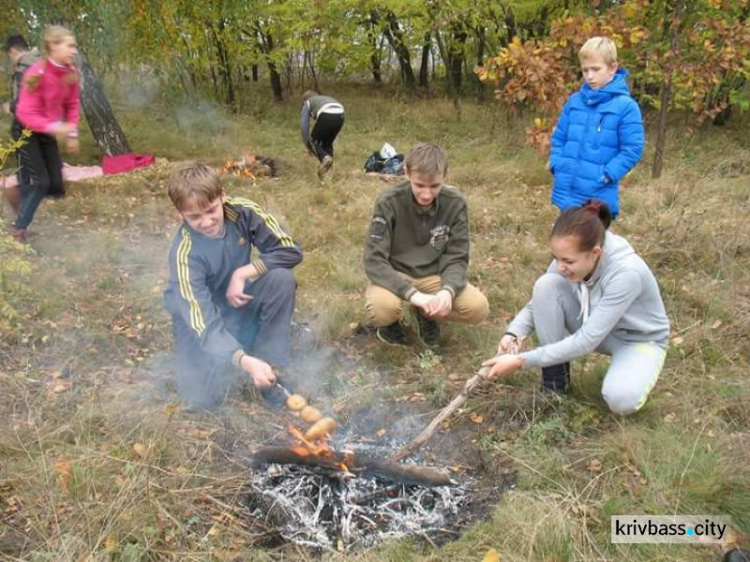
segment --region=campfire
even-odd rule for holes
[[[411,536],[437,544],[456,538],[459,534],[458,523],[466,516],[461,511],[470,498],[472,487],[469,480],[459,483],[442,476],[442,471],[414,465],[396,465],[387,459],[387,451],[374,451],[372,445],[360,444],[343,453],[330,447],[327,439],[310,443],[298,430],[290,430],[298,443],[288,447],[262,449],[253,456],[254,473],[248,502],[253,517],[265,520],[276,528],[283,539],[312,549],[345,551],[368,547],[383,541]],[[441,475],[436,486],[423,477]]]
[[[312,466],[337,472],[344,476],[355,476],[361,474],[384,477],[399,482],[429,486],[448,486],[454,483],[447,471],[413,464],[400,464],[388,459],[360,453],[351,450],[337,451],[329,446],[327,435],[323,435],[312,440],[301,433],[297,428],[290,426],[288,431],[295,441],[292,446],[265,448],[255,452],[252,459],[253,466],[260,466],[268,464],[286,464]]]
[[[223,168],[224,173],[233,175],[239,177],[248,177],[253,179],[268,178],[276,177],[278,172],[276,164],[274,160],[270,158],[252,153],[246,153],[238,159],[230,159],[226,160]]]
[[[406,456],[404,443],[392,439],[360,441],[353,426],[346,437],[336,433],[337,422],[309,404],[303,396],[291,393],[279,385],[286,394],[289,414],[312,426],[304,432],[293,425],[289,426],[285,443],[262,448],[253,452],[251,457],[252,477],[245,503],[251,515],[275,529],[274,537],[316,550],[344,551],[372,546],[382,541],[410,537],[437,545],[456,538],[464,527],[482,517],[503,491],[505,485],[496,481],[484,482],[462,473],[461,477],[455,476],[461,469],[453,468],[455,480],[449,470],[419,464],[421,458],[414,454],[417,448],[412,446]]]

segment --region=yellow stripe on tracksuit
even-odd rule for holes
[[[193,289],[190,283],[189,268],[189,256],[192,246],[192,242],[190,234],[186,229],[182,229],[182,239],[177,251],[177,275],[180,288],[180,295],[188,302],[190,309],[190,322],[191,328],[201,335],[205,329],[205,324],[202,312],[193,292]]]
[[[276,219],[271,215],[264,212],[261,207],[252,201],[244,198],[234,197],[228,197],[227,200],[228,203],[248,208],[261,218],[266,225],[274,234],[278,238],[281,245],[287,247],[294,247],[294,240],[287,234],[283,230]]]

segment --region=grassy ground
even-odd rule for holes
[[[243,451],[281,435],[284,424],[247,393],[234,396],[215,415],[192,415],[180,409],[169,378],[170,328],[161,301],[169,239],[178,222],[165,195],[164,183],[175,160],[196,159],[217,164],[248,149],[280,160],[283,178],[272,181],[227,180],[229,193],[248,196],[279,217],[303,246],[306,260],[298,268],[298,320],[310,326],[312,336],[297,352],[298,381],[307,394],[353,427],[369,405],[386,412],[393,404],[412,401],[429,415],[447,403],[484,357],[492,355],[506,321],[529,299],[531,285],[549,261],[546,239],[554,217],[544,159],[523,144],[523,124],[501,120],[494,107],[465,104],[460,120],[445,100],[405,103],[385,92],[342,92],[348,111],[332,177],[321,187],[297,136],[298,105],[261,103],[255,115],[235,118],[207,105],[151,105],[117,112],[134,150],[163,157],[156,166],[133,173],[70,185],[66,200],[44,203],[33,224],[41,234],[25,249],[0,232],[0,414],[6,425],[0,437],[0,555],[9,560],[200,560],[297,559],[313,556],[290,546],[264,551],[274,533],[248,518],[240,502],[248,476]],[[644,411],[626,420],[609,414],[598,392],[607,361],[596,356],[575,363],[573,396],[551,404],[537,393],[538,373],[523,373],[477,394],[434,444],[438,463],[456,463],[451,434],[459,434],[490,476],[515,478],[516,488],[505,495],[489,519],[442,549],[404,540],[356,555],[361,560],[479,560],[492,547],[506,560],[716,560],[719,548],[610,544],[610,514],[730,514],[739,533],[750,532],[750,395],[747,375],[750,335],[750,190],[750,145],[742,122],[689,135],[678,122],[670,137],[666,175],[656,182],[647,174],[653,150],[622,187],[624,212],[614,228],[630,240],[657,274],[673,327],[672,345],[660,380]],[[492,317],[480,327],[449,326],[439,354],[386,350],[351,330],[362,318],[362,245],[375,197],[388,184],[362,174],[363,161],[386,140],[403,152],[419,140],[435,141],[451,152],[450,180],[469,197],[473,247],[469,278],[489,296]],[[395,437],[400,420],[385,417],[364,431],[384,430]],[[93,163],[97,157],[91,138],[84,137],[79,163]]]

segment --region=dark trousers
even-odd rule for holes
[[[323,113],[318,116],[310,136],[310,146],[314,152],[320,162],[327,156],[333,158],[334,152],[333,144],[344,123],[344,114],[331,114]]]
[[[238,309],[221,307],[225,330],[237,339],[248,354],[261,359],[274,366],[283,367],[289,362],[291,342],[291,320],[295,306],[296,282],[291,270],[279,268],[270,270],[254,283],[248,284],[244,292],[254,297],[248,304]],[[218,357],[203,349],[194,331],[179,317],[173,315],[173,331],[175,342],[177,391],[183,401],[194,406],[209,409],[216,407],[225,397],[233,382],[248,376],[240,374],[232,365],[230,357]]]
[[[60,197],[64,196],[64,189],[62,173],[62,163],[56,139],[52,136],[40,133],[34,133],[18,151],[19,164],[23,174],[27,174],[27,183],[20,183],[22,199],[18,216],[14,225],[20,229],[26,229],[31,222],[36,211],[45,196]]]
[[[28,171],[21,165],[20,154],[20,150],[17,150],[16,154],[17,168],[17,183],[19,191],[23,193],[23,185],[30,185],[30,177]],[[23,131],[23,127],[14,116],[11,127],[11,137],[13,141],[17,141],[21,136]]]

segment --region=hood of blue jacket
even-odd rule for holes
[[[626,79],[630,72],[623,68],[619,68],[616,72],[611,81],[602,88],[597,90],[591,88],[588,84],[584,83],[580,91],[586,105],[596,105],[611,100],[613,97],[623,95],[630,96],[630,91]]]

